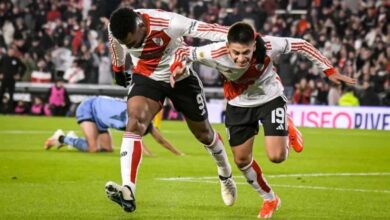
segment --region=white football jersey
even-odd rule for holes
[[[124,70],[126,52],[130,53],[133,64],[133,72],[137,74],[141,74],[149,77],[154,80],[168,82],[171,75],[170,69],[170,63],[173,53],[180,47],[184,45],[183,36],[193,37],[215,41],[222,41],[226,40],[228,28],[220,25],[207,23],[191,19],[175,13],[151,9],[139,9],[134,11],[142,15],[146,22],[147,30],[147,34],[141,47],[128,49],[125,45],[121,45],[112,35],[109,29],[110,50],[112,57],[112,62],[114,71]],[[178,81],[188,76],[188,67],[187,72]]]
[[[214,43],[199,47],[187,47],[179,48],[174,57],[176,60],[170,62],[173,63],[181,62],[184,66],[188,61],[199,62],[209,67],[216,68],[222,74],[225,79],[224,84],[224,94],[230,104],[234,106],[247,107],[252,107],[259,106],[279,96],[284,97],[282,84],[274,66],[273,62],[278,55],[293,52],[300,53],[309,59],[328,75],[335,71],[328,59],[324,56],[308,42],[302,39],[266,36],[261,37],[265,41],[266,51],[265,65],[257,63],[253,58],[250,66],[243,68],[237,67],[229,55],[225,42]]]

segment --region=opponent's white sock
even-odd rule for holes
[[[210,154],[214,159],[217,165],[218,170],[218,174],[223,177],[229,177],[232,173],[231,167],[228,160],[224,145],[220,136],[216,131],[214,131],[214,135],[212,143],[209,145],[205,145],[205,147]]]
[[[245,177],[246,178],[248,183],[257,191],[264,200],[271,200],[275,199],[275,195],[271,188],[263,176],[262,171],[260,167],[256,162],[256,161],[252,159],[252,162],[248,165],[247,166],[240,169],[242,173]]]
[[[135,195],[136,184],[136,180],[139,166],[142,160],[142,136],[129,132],[125,132],[122,139],[121,150],[120,154],[121,158],[121,165],[122,185],[126,185],[130,186],[131,190]]]

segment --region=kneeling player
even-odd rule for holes
[[[66,144],[74,147],[81,151],[88,152],[113,152],[112,142],[112,138],[108,130],[110,128],[120,130],[124,130],[128,119],[126,102],[120,100],[107,97],[91,97],[83,101],[76,110],[76,118],[84,134],[85,138],[78,138],[72,130],[66,136],[62,130],[58,130],[46,141],[44,146],[47,150],[53,147],[61,148]],[[157,142],[176,155],[182,155],[184,154],[170,144],[152,124],[150,124],[145,134],[150,133]],[[143,151],[146,155],[153,156],[152,152],[145,146],[143,146]]]

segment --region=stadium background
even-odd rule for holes
[[[262,148],[262,137],[256,141],[256,157],[262,158],[261,164],[268,176],[291,176],[271,178],[270,182],[281,196],[284,203],[281,210],[274,215],[278,219],[386,219],[390,215],[387,206],[390,202],[389,192],[390,176],[389,158],[390,136],[388,131],[356,130],[352,128],[383,130],[390,130],[390,5],[390,1],[336,0],[293,0],[277,1],[265,0],[177,1],[87,0],[74,1],[34,0],[7,0],[0,2],[0,59],[4,58],[10,48],[14,49],[15,55],[22,63],[23,74],[17,78],[15,100],[11,103],[9,95],[2,96],[0,123],[0,219],[32,218],[46,219],[59,218],[96,218],[129,218],[104,198],[102,188],[108,179],[120,180],[117,147],[114,154],[93,155],[79,154],[73,151],[55,152],[42,152],[42,143],[55,129],[78,130],[73,117],[50,117],[54,112],[40,112],[41,117],[28,117],[34,104],[41,102],[48,104],[47,94],[54,81],[63,80],[67,70],[73,79],[65,77],[65,82],[70,98],[62,115],[73,116],[76,105],[86,96],[96,92],[121,97],[127,92],[114,85],[107,36],[106,18],[118,6],[128,5],[137,8],[158,8],[179,13],[199,20],[226,25],[242,20],[252,23],[261,34],[268,35],[298,37],[306,39],[322,52],[341,73],[358,78],[358,84],[352,89],[360,107],[338,107],[340,97],[346,93],[351,94],[350,88],[329,84],[322,74],[304,58],[293,54],[280,57],[277,67],[290,102],[289,109],[297,125],[308,127],[349,128],[349,130],[313,128],[301,128],[307,144],[303,155],[291,154],[288,162],[278,166],[268,162]],[[158,157],[154,158],[144,158],[139,190],[141,208],[133,216],[140,219],[235,219],[254,218],[260,201],[239,177],[239,200],[236,209],[227,209],[221,204],[217,185],[208,184],[202,178],[214,175],[213,165],[206,154],[198,145],[182,122],[163,121],[162,133],[188,155],[182,158],[175,158],[157,147],[152,146]],[[196,66],[209,94],[208,106],[214,122],[218,123],[223,121],[224,102],[221,98],[221,82],[215,70],[202,66]],[[196,177],[194,183],[172,182],[166,183],[160,179],[181,177]],[[181,119],[168,105],[164,118]],[[187,38],[188,44],[201,45],[208,42]],[[115,143],[119,145],[121,134],[113,132]],[[217,129],[224,135],[223,125],[217,124]],[[146,136],[145,142],[154,142]],[[235,169],[236,176],[240,176],[239,171]],[[3,69],[3,74],[12,74]],[[168,193],[176,188],[176,193]]]
[[[267,0],[257,1],[244,0],[218,1],[186,1],[182,0],[168,1],[137,1],[133,0],[121,1],[117,0],[111,1],[98,0],[62,1],[35,0],[13,1],[9,0],[0,2],[0,57],[5,57],[8,48],[14,48],[17,56],[24,64],[19,81],[28,82],[53,82],[66,76],[65,81],[74,84],[84,84],[113,85],[110,57],[108,47],[106,19],[116,7],[125,5],[137,8],[156,8],[177,12],[190,17],[212,23],[216,22],[225,25],[230,25],[237,21],[243,20],[249,22],[263,35],[286,36],[303,38],[307,40],[322,52],[340,72],[358,79],[358,84],[352,89],[361,106],[390,106],[390,30],[389,1],[351,1],[324,0],[310,1],[306,0],[276,1]],[[338,105],[339,98],[343,95],[345,88],[327,83],[322,74],[305,58],[292,54],[280,57],[277,63],[277,70],[280,75],[285,88],[285,92],[291,103],[297,104]],[[217,72],[204,66],[197,66],[198,71],[206,87],[221,88],[221,81]],[[22,114],[29,113],[30,101],[37,96],[47,103],[47,94],[33,94],[33,97],[18,98],[28,103],[19,102],[26,107],[24,111],[18,110]],[[12,106],[2,105],[1,112],[15,113],[16,102]],[[201,45],[207,42],[186,38],[187,43],[194,45]],[[2,103],[9,101],[6,95]],[[4,74],[12,74],[3,69]]]

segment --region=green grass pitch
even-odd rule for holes
[[[74,118],[57,118],[0,116],[0,219],[255,219],[262,201],[252,188],[245,182],[237,168],[233,164],[230,149],[226,146],[238,187],[238,199],[233,207],[225,207],[219,193],[220,188],[216,176],[216,167],[208,154],[190,133],[184,122],[163,121],[161,129],[164,136],[188,155],[181,157],[176,156],[161,147],[148,135],[143,140],[157,156],[143,158],[137,182],[137,210],[133,213],[126,213],[117,205],[107,199],[104,192],[104,185],[109,179],[121,183],[120,173],[119,150],[122,132],[113,131],[115,149],[114,153],[89,154],[67,149],[44,151],[42,145],[55,129],[73,130],[82,135]],[[291,152],[288,160],[280,164],[273,164],[266,158],[262,135],[258,136],[254,148],[255,156],[269,182],[282,201],[282,207],[274,214],[273,219],[390,219],[390,131],[382,131],[321,129],[301,128],[305,141],[305,150],[299,154]],[[226,134],[223,125],[213,126],[226,138]],[[183,182],[181,177],[192,177]]]

